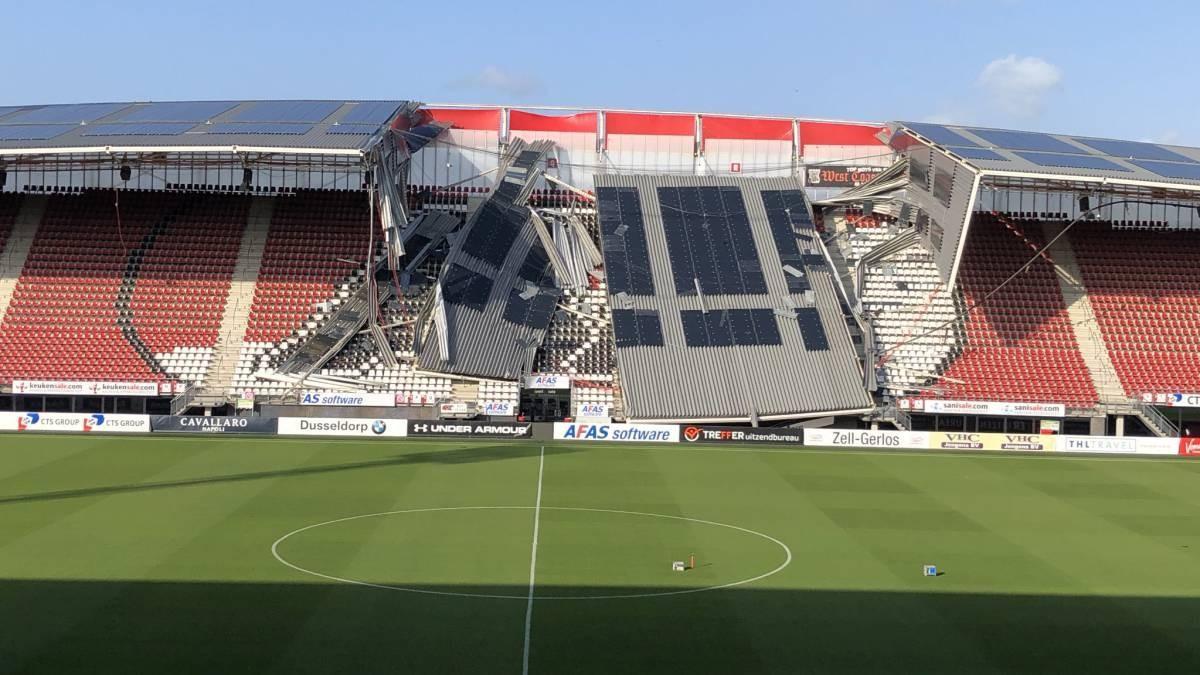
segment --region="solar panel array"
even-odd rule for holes
[[[785,271],[785,278],[789,292],[798,293],[811,289],[811,285],[802,269],[806,261],[799,248],[797,238],[798,234],[812,235],[814,228],[809,216],[804,193],[799,190],[765,190],[760,193],[762,197],[773,239],[779,254],[779,260]]]
[[[1099,171],[1122,174],[1127,178],[1151,181],[1158,177],[1186,181],[1200,181],[1199,159],[1175,149],[1151,143],[1006,130],[968,127],[956,127],[927,123],[902,123],[905,128],[965,159],[981,162],[981,168],[1017,171],[1032,171],[1034,167],[1073,170],[1087,176]],[[997,150],[1011,152],[1013,159]]]
[[[602,186],[596,190],[607,284],[610,292],[634,295],[654,295],[654,287],[650,269],[649,251],[647,246],[645,226],[638,189],[631,187],[608,188]]]
[[[482,311],[487,302],[493,285],[492,279],[460,265],[450,264],[442,280],[444,302],[461,305]]]
[[[110,145],[152,146],[161,144],[163,138],[181,137],[175,145],[276,145],[281,141],[301,147],[360,149],[402,111],[413,111],[417,106],[401,101],[176,101],[140,103],[96,103],[38,106],[0,106],[0,140],[8,148],[23,148],[22,142],[54,140],[48,147],[84,147]],[[444,125],[431,124],[421,128],[426,136],[433,138],[444,129]],[[248,137],[234,140],[227,136]],[[416,147],[424,144],[419,138]]]
[[[676,292],[680,294],[696,294],[698,285],[700,293],[728,295],[757,295],[766,293],[767,289],[740,189],[734,186],[707,187],[661,187],[657,189]]]
[[[230,121],[243,122],[273,122],[314,123],[322,121],[343,105],[334,101],[259,101],[246,107],[230,116]]]
[[[400,104],[396,101],[363,101],[355,104],[352,109],[341,118],[341,124],[365,123],[377,127],[386,122],[394,115]]]
[[[795,178],[763,178],[597,174],[595,180],[615,343],[626,414],[639,419],[743,419],[856,409],[869,404],[855,350],[844,322],[821,323],[821,316],[837,317],[841,311],[832,275],[818,239],[804,189]],[[819,308],[815,326],[806,324],[802,333],[796,307]]]
[[[628,347],[663,346],[664,342],[661,321],[657,311],[651,310],[615,309],[612,314],[615,343],[618,348]]]
[[[1127,172],[1131,170],[1102,157],[1091,155],[1058,154],[1041,152],[1018,152],[1013,153],[1018,156],[1040,166],[1088,169]]]
[[[270,122],[244,123],[239,122],[221,123],[207,125],[204,129],[205,133],[230,135],[237,134],[299,135],[306,134],[313,128],[313,124],[305,124]]]
[[[8,126],[0,124],[0,141],[46,140],[51,139],[75,129],[76,125],[21,124]]]
[[[810,351],[825,351],[829,349],[828,339],[818,310],[814,306],[795,309],[796,315],[800,330],[802,340],[806,348]]]
[[[534,242],[517,272],[518,286],[510,290],[503,316],[505,320],[533,328],[540,328],[547,326],[557,305],[558,294],[554,289],[554,282],[550,267],[549,258],[540,242]]]
[[[685,340],[688,347],[715,347],[769,345],[781,345],[782,341],[774,310],[769,309],[730,309],[713,311],[685,310],[681,311],[681,318]]]
[[[117,117],[114,121],[125,122],[190,122],[194,125],[208,121],[237,106],[237,101],[184,101],[182,102],[157,102],[136,106],[131,110]]]
[[[145,122],[143,123],[110,123],[89,125],[81,132],[81,136],[113,136],[136,135],[167,136],[175,136],[186,132],[196,125],[190,122],[182,123],[167,123]]]
[[[4,124],[77,124],[88,123],[107,116],[128,106],[124,103],[86,103],[49,106],[27,110],[10,116],[4,120]]]
[[[481,206],[478,218],[462,244],[463,251],[498,268],[502,266],[524,223],[524,218],[514,218],[507,214],[505,206],[489,199]]]

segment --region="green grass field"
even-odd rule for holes
[[[1200,464],[1168,460],[897,454],[685,446],[547,445],[525,442],[367,442],[275,439],[62,437],[0,435],[0,673],[522,673],[528,636],[529,673],[1132,673],[1200,673]],[[695,554],[697,566],[680,574],[670,564]],[[535,519],[538,527],[532,603],[529,599]],[[922,577],[925,562],[941,566],[944,576]]]

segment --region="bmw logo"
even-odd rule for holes
[[[382,420],[375,420],[372,424],[371,428],[374,434],[379,435],[383,434],[386,431],[387,427],[386,423]]]

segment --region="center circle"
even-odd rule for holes
[[[295,571],[328,580],[386,590],[447,596],[528,600],[533,506],[475,506],[411,509],[356,515],[309,525],[284,534],[270,546],[274,559]],[[729,524],[681,516],[611,509],[541,506],[534,600],[595,600],[643,598],[711,591],[752,583],[774,575],[789,565],[793,554],[783,542],[764,533]],[[672,568],[677,560],[690,565],[694,556],[695,567],[679,573]]]

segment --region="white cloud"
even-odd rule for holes
[[[986,65],[977,79],[977,85],[984,90],[993,105],[1001,112],[1013,117],[1028,119],[1040,115],[1045,106],[1048,95],[1062,83],[1063,76],[1060,68],[1040,58],[1031,56],[1021,57],[1011,54],[1005,57],[994,60]]]
[[[483,90],[510,96],[524,96],[539,91],[541,87],[540,83],[536,78],[508,71],[494,65],[487,65],[478,72],[451,82],[451,86],[461,89]]]

